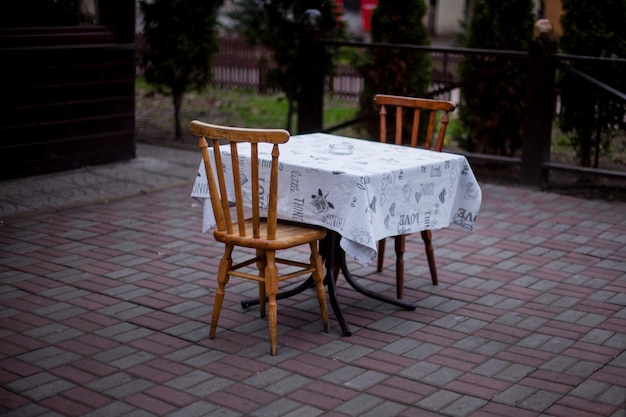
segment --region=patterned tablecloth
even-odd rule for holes
[[[385,237],[447,227],[453,224],[469,231],[473,230],[482,199],[481,190],[466,158],[462,155],[432,151],[320,133],[292,136],[288,142],[280,147],[278,218],[321,226],[336,231],[342,236],[340,244],[347,254],[363,265],[369,264],[377,256],[377,241]],[[205,171],[202,161],[191,196],[204,200],[203,232],[209,230],[215,223],[210,203]],[[271,147],[263,144],[259,148],[262,183],[264,178],[269,178],[270,153]],[[238,156],[243,160],[242,177],[249,158],[249,146],[241,146]],[[230,163],[230,152],[228,146],[222,148],[224,165]],[[331,149],[331,145],[339,145],[339,149]]]

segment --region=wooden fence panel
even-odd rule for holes
[[[261,92],[279,92],[279,90],[270,88],[265,82],[264,72],[273,66],[272,56],[270,51],[262,46],[250,46],[241,38],[225,37],[220,40],[220,49],[212,64],[213,86],[223,88],[234,88],[249,89]],[[446,51],[438,52],[430,52],[432,63],[432,80],[431,91],[444,91],[436,96],[436,98],[447,99],[459,98],[454,93],[449,91],[449,86],[457,82],[457,74],[458,66],[461,56]],[[353,101],[358,99],[363,87],[364,81],[356,67],[341,63],[337,68],[334,75],[328,78],[326,82],[326,92],[334,98]]]

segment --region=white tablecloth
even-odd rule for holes
[[[447,227],[453,225],[472,231],[481,203],[481,190],[465,157],[461,155],[419,149],[320,133],[292,136],[288,143],[280,146],[279,188],[278,212],[281,219],[317,225],[336,231],[341,235],[341,247],[360,264],[367,265],[377,256],[377,241],[385,237]],[[204,200],[203,233],[215,225],[210,202],[204,167],[202,161],[191,196]],[[270,146],[263,144],[259,148],[262,170],[260,175],[262,183],[269,176]],[[330,152],[330,144],[352,144],[352,154],[335,154]],[[247,169],[249,156],[249,146],[240,146],[239,155]],[[230,164],[229,147],[222,147],[223,164]]]

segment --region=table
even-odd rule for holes
[[[321,226],[329,230],[327,273],[334,279],[335,261],[340,263],[341,270],[351,286],[369,296],[409,309],[415,309],[415,305],[375,294],[363,289],[350,275],[344,257],[349,256],[362,265],[367,265],[377,257],[377,242],[386,237],[444,228],[452,225],[472,231],[481,205],[481,190],[467,160],[463,155],[419,149],[322,133],[293,136],[280,149],[278,216],[282,219]],[[191,195],[204,200],[203,233],[215,225],[210,202],[204,167],[202,161]],[[260,178],[269,177],[270,147],[259,144]],[[329,296],[336,314],[339,309],[334,294],[334,284],[329,282]],[[242,147],[239,157],[244,160],[249,157],[249,149]],[[226,146],[222,152],[229,155],[222,160],[225,165],[230,162],[229,150]],[[346,325],[342,324],[345,333],[349,333]],[[332,150],[330,145],[342,148]],[[251,202],[251,197],[248,193],[245,197]]]

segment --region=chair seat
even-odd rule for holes
[[[223,243],[252,248],[260,248],[268,250],[281,250],[323,239],[326,235],[326,230],[322,228],[286,221],[278,221],[277,226],[276,238],[272,240],[265,239],[267,225],[263,220],[260,224],[262,238],[253,238],[252,219],[246,219],[245,223],[246,231],[246,236],[240,236],[237,230],[230,235],[224,231],[214,230],[214,236],[216,240]]]

